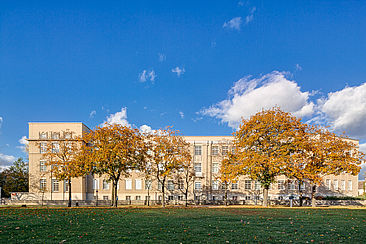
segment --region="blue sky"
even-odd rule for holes
[[[263,107],[278,105],[308,121],[326,123],[338,132],[344,131],[353,138],[360,139],[361,144],[366,142],[366,71],[365,67],[366,49],[366,4],[360,1],[242,1],[78,1],[2,1],[0,13],[0,161],[3,166],[13,157],[26,156],[21,149],[20,139],[28,134],[28,121],[82,121],[91,128],[108,120],[156,129],[170,125],[179,130],[185,135],[229,135],[234,131],[241,116],[246,117]]]

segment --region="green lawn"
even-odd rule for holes
[[[306,208],[302,209],[274,208],[265,209],[261,208],[171,208],[167,209],[155,208],[148,209],[140,208],[71,208],[0,208],[0,243],[17,243],[21,242],[30,243],[77,243],[81,242],[104,243],[124,243],[163,242],[180,243],[203,242],[235,243],[258,242],[266,243],[273,242],[297,242],[336,243],[340,242],[355,243],[366,243],[366,209],[316,209]]]

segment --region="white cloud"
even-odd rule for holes
[[[7,155],[0,153],[0,171],[1,171],[10,166],[11,166],[16,159],[14,156],[8,155]]]
[[[179,114],[182,119],[184,118],[184,114],[181,110],[179,113]]]
[[[223,24],[223,28],[238,30],[240,30],[240,29],[242,22],[242,18],[240,17],[236,17],[228,21]]]
[[[141,127],[139,128],[141,132],[149,134],[153,132],[155,130],[151,130],[153,129],[149,126],[147,125],[141,125],[143,126],[139,126]]]
[[[337,92],[329,93],[327,97],[320,100],[318,102],[319,109],[322,114],[322,117],[326,122],[330,124],[335,131],[340,132],[345,131],[348,136],[355,137],[361,139],[366,139],[366,83],[364,83],[359,86],[351,87],[347,87]]]
[[[364,144],[359,144],[359,151],[366,153],[366,143],[362,143]]]
[[[144,70],[139,74],[139,78],[140,82],[147,82],[145,81],[150,80],[152,82],[154,82],[157,76],[154,70],[146,71],[148,70]]]
[[[96,110],[94,110],[90,112],[89,116],[90,118],[94,118],[94,117],[96,114],[97,113]]]
[[[246,24],[248,24],[252,21],[253,21],[255,10],[256,12],[256,7],[253,7],[250,12],[250,14],[246,16],[245,21]]]
[[[310,93],[308,92],[301,92],[300,88],[296,82],[287,79],[285,72],[275,71],[257,78],[253,78],[250,76],[245,77],[236,82],[232,88],[228,91],[229,98],[218,103],[206,109],[202,109],[200,113],[204,115],[214,117],[220,119],[222,123],[226,123],[233,128],[237,128],[241,121],[241,117],[248,118],[263,109],[269,109],[275,106],[278,106],[285,111],[293,113],[295,116],[302,117],[312,115],[314,112],[314,103],[309,101]]]
[[[3,117],[0,117],[0,129],[2,127],[3,119]]]
[[[27,138],[26,136],[22,136],[21,139],[18,140],[19,143],[23,145],[19,146],[16,147],[19,148],[24,152],[27,152],[27,148],[28,144]]]
[[[111,124],[119,124],[123,126],[132,126],[128,123],[127,118],[127,108],[122,106],[121,111],[111,114],[107,117],[107,120],[102,123],[104,124],[106,123]]]
[[[164,62],[166,59],[166,55],[162,54],[163,53],[158,53],[159,62]]]
[[[295,67],[296,71],[301,71],[302,70],[302,66],[301,66],[298,64],[297,63]]]
[[[178,77],[179,77],[183,74],[185,73],[185,69],[183,68],[181,68],[177,66],[178,67],[173,68],[171,71],[171,72],[176,73]]]

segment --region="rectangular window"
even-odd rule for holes
[[[43,190],[41,191],[46,190],[46,179],[40,179],[40,190]]]
[[[71,139],[72,137],[72,136],[71,132],[64,132],[64,138],[67,139]]]
[[[331,180],[330,179],[326,179],[326,188],[329,190],[331,190]]]
[[[219,154],[219,147],[217,146],[212,146],[212,155],[215,156]]]
[[[173,180],[168,180],[167,183],[167,189],[170,190],[174,190],[174,185]]]
[[[212,190],[218,190],[219,186],[219,184],[217,180],[215,181],[213,181],[212,184]]]
[[[201,165],[201,163],[195,163],[194,165],[194,169],[196,173],[199,172],[203,171],[202,170]]]
[[[194,146],[194,155],[202,155],[202,147],[200,146]]]
[[[108,200],[109,199],[108,196],[103,196],[103,200]]]
[[[39,139],[47,139],[48,137],[47,132],[40,132],[39,135]]]
[[[140,179],[136,179],[135,182],[135,189],[137,190],[141,190],[142,188],[142,181]]]
[[[160,182],[158,182],[158,190],[161,191],[162,191],[162,183]]]
[[[218,173],[219,171],[219,163],[215,162],[212,164],[212,172],[214,173]]]
[[[64,192],[68,192],[69,191],[69,187],[68,180],[64,180]]]
[[[60,139],[60,133],[57,132],[53,132],[52,135],[52,139],[56,140]]]
[[[288,184],[288,190],[296,190],[296,186],[295,181],[289,181]]]
[[[252,181],[250,180],[245,180],[245,190],[251,190],[252,186],[250,185],[252,185]]]
[[[238,197],[236,196],[232,196],[232,200],[235,201],[239,200],[238,199]]]
[[[222,155],[227,155],[228,153],[228,146],[222,146]]]
[[[352,180],[348,180],[348,190],[351,191],[352,191]]]
[[[40,163],[40,172],[45,172],[47,170],[46,161],[45,160],[41,160]]]
[[[174,196],[173,195],[169,195],[168,198],[168,200],[174,200]]]
[[[226,190],[227,188],[227,183],[226,182],[222,182],[221,184],[221,188],[222,190]]]
[[[179,180],[178,183],[178,188],[179,190],[183,190],[184,188],[184,181],[183,180]]]
[[[245,198],[245,200],[251,200],[251,196],[246,195]]]
[[[152,184],[152,180],[145,180],[145,189],[147,190],[151,189]]]
[[[256,181],[255,184],[255,190],[260,190],[261,189],[261,185],[260,182]]]
[[[145,201],[150,201],[150,196],[145,196]]]
[[[337,191],[339,187],[338,184],[338,180],[334,180],[334,190],[336,190]]]
[[[99,188],[99,179],[94,179],[93,182],[93,190],[98,190]]]
[[[341,190],[344,191],[346,190],[346,185],[345,180],[342,180],[341,183]]]
[[[285,190],[285,187],[284,180],[278,180],[278,190]]]
[[[141,200],[141,196],[137,196],[136,195],[135,200]]]
[[[45,142],[41,142],[40,145],[40,153],[46,153],[47,151],[47,144]]]
[[[126,196],[126,201],[131,201],[131,196]]]
[[[52,153],[59,153],[60,151],[60,147],[59,143],[52,143]]]
[[[202,189],[201,182],[200,181],[196,181],[195,184],[195,190],[201,190]]]
[[[125,183],[126,190],[132,190],[132,180],[131,179],[127,179],[126,178]]]
[[[237,190],[238,188],[238,183],[232,183],[232,190]]]
[[[103,180],[103,188],[104,190],[108,190],[109,188],[109,182],[107,180]]]
[[[178,195],[180,196],[177,196],[177,200],[183,200],[183,196],[182,195]]]
[[[55,179],[52,179],[52,192],[58,192],[59,190],[59,181]]]

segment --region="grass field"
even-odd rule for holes
[[[166,209],[156,208],[120,208],[116,209],[106,208],[0,208],[0,243],[82,243],[86,242],[99,243],[122,243],[163,242],[180,243],[201,242],[236,243],[257,242],[268,243],[272,242],[333,243],[345,242],[350,243],[366,243],[366,209],[316,209],[306,208],[302,209],[276,208],[183,208],[170,208]]]

